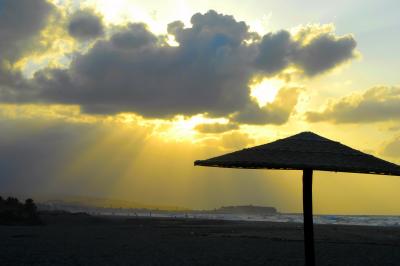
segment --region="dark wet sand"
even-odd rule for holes
[[[304,265],[303,254],[303,233],[301,224],[253,222],[240,222],[178,219],[136,218],[129,219],[97,218],[80,215],[72,217],[62,216],[45,218],[47,226],[0,226],[0,265]],[[400,265],[400,228],[319,225],[315,227],[317,265]]]

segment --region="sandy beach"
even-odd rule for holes
[[[261,222],[244,222],[209,220],[183,219],[93,217],[83,214],[79,215],[61,215],[44,217],[47,226],[0,226],[0,265],[303,265],[303,233],[302,224]],[[315,230],[317,265],[400,265],[400,228],[332,225],[316,225]]]

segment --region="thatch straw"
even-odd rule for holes
[[[245,149],[206,160],[197,160],[194,165],[204,166],[232,168],[265,169],[275,169],[298,170],[310,169],[324,171],[359,173],[390,175],[400,176],[400,166],[375,157],[357,150],[353,149],[338,142],[327,139],[311,132],[304,132],[293,136],[266,144],[247,149]]]

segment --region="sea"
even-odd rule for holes
[[[280,222],[297,223],[303,223],[303,214],[283,214],[283,213],[264,215],[255,215],[233,214],[207,213],[189,213],[177,212],[178,213],[171,212],[140,212],[130,213],[122,212],[124,213],[113,212],[111,213],[101,213],[101,215],[130,216],[128,217],[148,217],[171,218],[198,219],[223,220],[238,221]],[[314,224],[326,224],[349,225],[374,226],[400,227],[400,216],[369,215],[313,215]]]

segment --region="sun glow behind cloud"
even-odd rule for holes
[[[260,107],[262,107],[268,104],[273,102],[276,96],[279,91],[284,85],[284,81],[279,79],[274,78],[270,79],[269,78],[265,78],[260,81],[260,82],[250,85],[251,91],[251,96],[254,97]]]
[[[213,123],[226,124],[230,121],[226,118],[209,118],[202,114],[190,117],[177,116],[173,119],[167,122],[158,120],[153,122],[159,126],[156,128],[161,129],[157,134],[167,141],[180,142],[194,142],[198,141],[199,137],[199,133],[195,129],[197,125],[204,124],[211,124]]]
[[[93,0],[83,4],[86,6],[92,7],[102,14],[104,18],[106,23],[117,24],[124,24],[128,21],[143,19],[145,15],[143,11],[129,0],[115,0],[111,1],[105,0],[99,0],[93,1]]]
[[[144,9],[139,6],[135,3],[131,1],[127,0],[115,0],[111,1],[107,0],[90,0],[83,5],[92,8],[93,8],[102,15],[106,24],[113,25],[122,25],[126,24],[130,22],[135,22],[146,23],[149,28],[153,33],[160,34],[166,34],[166,25],[158,20],[156,11],[151,12]]]

